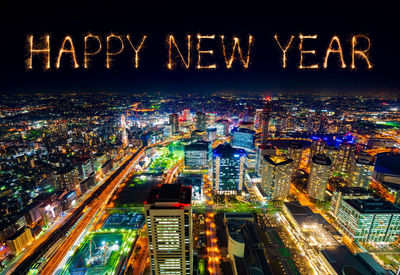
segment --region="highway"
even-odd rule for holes
[[[122,170],[118,168],[117,174],[104,190],[100,193],[98,197],[94,199],[90,205],[88,205],[89,209],[83,219],[77,223],[71,233],[40,273],[44,275],[51,274],[58,269],[57,268],[74,244],[82,234],[89,226],[94,218],[99,217],[118,188],[122,182],[131,172],[139,160],[143,157],[145,150],[154,146],[171,142],[173,140],[167,140],[167,141],[156,143],[140,149],[134,155],[124,162],[123,166],[121,166]]]
[[[206,224],[207,251],[208,259],[208,270],[210,274],[214,274],[219,275],[221,274],[220,267],[219,263],[221,258],[220,255],[220,251],[217,244],[216,230],[216,226],[214,222],[214,218],[215,212],[213,208],[213,203],[211,194],[212,188],[211,183],[206,175],[204,175],[205,200],[206,202],[206,216],[205,220]]]
[[[65,241],[60,248],[48,262],[45,266],[41,274],[51,274],[58,265],[57,261],[61,261],[71,247],[96,215],[102,211],[111,196],[125,176],[127,176],[133,168],[138,160],[142,157],[146,149],[159,145],[164,145],[182,137],[181,135],[168,140],[152,144],[146,147],[142,146],[137,152],[133,153],[130,157],[126,157],[119,168],[114,171],[107,179],[90,193],[69,215],[66,219],[52,230],[45,233],[38,241],[31,244],[26,250],[29,253],[25,253],[6,274],[26,274],[30,267],[38,260],[60,239],[68,235]],[[86,215],[80,220],[84,210],[87,211]],[[67,233],[73,228],[69,235]]]

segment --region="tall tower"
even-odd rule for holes
[[[269,122],[271,114],[272,107],[271,104],[271,98],[269,97],[268,96],[265,100],[265,105],[262,114],[262,147],[267,147],[268,143],[268,139],[267,141],[268,135],[268,130]]]
[[[125,116],[126,115],[122,114],[121,119],[122,136],[122,140],[123,146],[124,148],[128,146],[128,139],[126,131],[126,125]]]
[[[256,169],[256,173],[261,176],[261,161],[264,155],[274,155],[276,154],[276,150],[272,145],[268,143],[268,130],[269,122],[271,114],[272,107],[271,104],[271,98],[266,96],[265,101],[266,103],[261,114],[262,131],[262,135],[261,144],[257,149]]]
[[[192,227],[192,209],[191,205],[192,191],[192,187],[178,184],[163,184],[165,185],[156,186],[152,188],[145,203],[145,211],[151,268],[152,270],[151,274],[176,274],[189,275],[193,274],[193,250]]]
[[[179,133],[179,118],[177,114],[176,113],[169,115],[169,122],[171,126],[171,134],[175,135]]]
[[[269,156],[265,155],[262,160],[261,177],[261,187],[268,201],[269,200],[275,200],[282,199],[289,194],[290,188],[290,183],[291,177],[293,170],[295,164],[292,159],[280,156]]]
[[[327,156],[323,154],[317,154],[313,156],[312,161],[311,169],[308,181],[307,189],[307,193],[310,198],[320,201],[324,200],[326,188],[330,174],[330,168],[332,163],[331,159]]]

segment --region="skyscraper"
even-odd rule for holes
[[[174,135],[178,134],[179,132],[179,118],[177,114],[171,114],[169,117],[169,123],[171,126],[171,134]]]
[[[296,172],[298,171],[300,167],[303,149],[303,145],[301,143],[297,142],[291,142],[288,149],[288,157],[292,159],[293,161],[293,166],[294,172]]]
[[[312,161],[311,169],[309,177],[307,189],[307,193],[310,198],[315,199],[320,201],[324,200],[326,188],[330,174],[330,169],[332,162],[330,158],[323,154],[318,154],[313,156]]]
[[[266,99],[266,103],[262,111],[261,115],[261,119],[262,135],[261,144],[257,149],[256,171],[256,173],[260,175],[261,171],[260,169],[261,167],[261,160],[264,155],[275,155],[276,153],[276,148],[275,148],[269,143],[268,138],[268,130],[269,122],[271,114],[272,107],[271,106],[271,99],[272,98],[268,97]]]
[[[233,147],[245,149],[250,150],[254,150],[255,148],[254,144],[255,140],[254,135],[255,137],[255,131],[244,128],[234,128],[232,131],[232,145]]]
[[[371,156],[364,152],[359,153],[355,156],[357,157],[352,159],[352,162],[348,179],[349,179],[349,186],[352,187],[361,187],[368,188],[370,184],[372,176],[372,173],[374,169],[374,165],[372,160],[372,156]]]
[[[313,156],[317,154],[325,152],[324,151],[325,141],[317,137],[313,137],[312,142],[310,148],[308,161],[308,165],[310,165],[312,164],[312,160]]]
[[[217,130],[217,135],[220,136],[225,136],[229,135],[229,121],[225,120],[218,120],[215,125],[215,126]]]
[[[339,145],[339,149],[336,164],[334,168],[336,172],[348,173],[350,170],[351,165],[354,158],[356,146],[354,144],[346,143],[342,143]]]
[[[184,156],[185,168],[188,169],[194,170],[201,169],[208,169],[210,163],[211,157],[211,145],[209,142],[203,141],[196,141],[198,142],[193,142],[184,146]]]
[[[150,192],[145,204],[145,212],[147,227],[150,259],[150,263],[152,274],[182,274],[187,275],[193,273],[193,251],[192,228],[192,210],[191,203],[192,191],[190,186],[185,186],[178,184],[164,184],[164,185],[153,187]]]
[[[290,188],[290,183],[291,177],[293,170],[294,163],[292,159],[280,156],[263,156],[261,167],[262,171],[261,187],[268,201],[269,200],[275,200],[283,198],[289,194]]]
[[[201,112],[196,112],[195,122],[196,128],[196,130],[198,130],[202,132],[204,132],[206,131],[207,123],[207,118],[206,114],[205,114]]]
[[[263,110],[262,115],[262,147],[266,147],[268,144],[268,134],[269,122],[271,114],[272,109],[271,104],[271,98],[269,97],[266,98],[266,103]]]
[[[218,193],[235,194],[243,188],[244,175],[246,162],[246,154],[244,150],[240,149],[234,149],[229,143],[225,143],[220,145],[213,150],[213,183],[214,189]]]
[[[128,144],[128,139],[126,129],[126,124],[125,115],[122,115],[121,118],[122,137],[122,141],[123,147],[126,147]]]

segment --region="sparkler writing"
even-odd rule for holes
[[[174,71],[180,63],[185,70],[214,70],[221,67],[227,70],[238,68],[246,70],[254,60],[253,51],[256,39],[250,34],[244,39],[237,36],[227,37],[223,34],[187,34],[178,38],[173,34],[169,34],[166,39],[167,53],[167,61],[166,66],[168,70]],[[112,64],[123,58],[124,54],[133,54],[133,68],[140,69],[140,58],[143,58],[143,50],[151,40],[149,35],[136,36],[117,34],[112,33],[105,36],[90,33],[83,36],[83,41],[79,40],[77,44],[71,35],[65,35],[60,46],[56,48],[57,55],[53,66],[57,69],[64,67],[87,70],[91,68],[90,63],[95,59],[105,58],[105,69],[112,69]],[[323,53],[312,46],[318,38],[318,34],[283,35],[281,39],[278,34],[274,34],[272,41],[279,49],[281,60],[280,64],[282,69],[290,68],[297,57],[299,70],[308,70],[327,69],[329,62],[339,61],[338,69],[346,69],[345,55],[342,46],[341,39],[336,35],[332,36],[326,49],[324,56],[320,58],[318,54]],[[37,69],[50,70],[52,66],[52,55],[55,44],[59,44],[49,34],[40,36],[28,35],[27,40],[27,49],[26,68],[30,70]],[[371,40],[367,35],[361,34],[351,36],[350,66],[350,70],[361,68],[372,69],[370,58]],[[80,43],[82,43],[83,52],[80,56]],[[213,42],[214,48],[209,46],[208,42]],[[41,59],[42,65],[37,61]],[[65,61],[70,60],[70,65]],[[83,56],[82,61],[78,59]]]

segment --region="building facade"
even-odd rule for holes
[[[326,188],[330,174],[330,170],[332,163],[330,158],[325,155],[321,154],[316,154],[312,159],[311,169],[308,182],[307,191],[308,196],[313,199],[321,201],[324,200]]]
[[[254,150],[255,148],[255,143],[254,145],[255,140],[254,136],[256,131],[244,128],[236,128],[232,130],[232,146],[236,148],[241,148],[247,150]]]
[[[400,208],[397,206],[389,202],[382,199],[345,199],[338,211],[337,220],[339,225],[348,236],[356,241],[363,242],[393,243],[398,240],[400,232]]]
[[[366,189],[361,187],[338,187],[333,191],[331,201],[330,209],[330,213],[335,217],[336,217],[344,199],[363,199],[372,198],[372,193]]]
[[[289,194],[290,188],[291,176],[293,171],[294,163],[292,159],[280,156],[264,156],[262,160],[261,188],[267,200],[274,200],[281,199],[285,197]]]
[[[184,148],[184,157],[185,167],[186,169],[195,170],[208,169],[211,159],[211,144],[208,142],[202,141],[198,141],[185,145]]]
[[[213,150],[213,165],[212,170],[213,186],[214,190],[218,193],[235,194],[243,188],[244,177],[246,162],[246,154],[244,150],[240,149],[234,149],[229,143],[225,143],[220,145]]]
[[[153,187],[150,192],[145,204],[145,212],[149,247],[151,274],[181,274],[186,275],[193,274],[193,257],[192,210],[191,203],[192,191],[190,186],[185,186],[178,184],[164,184],[164,185]]]

